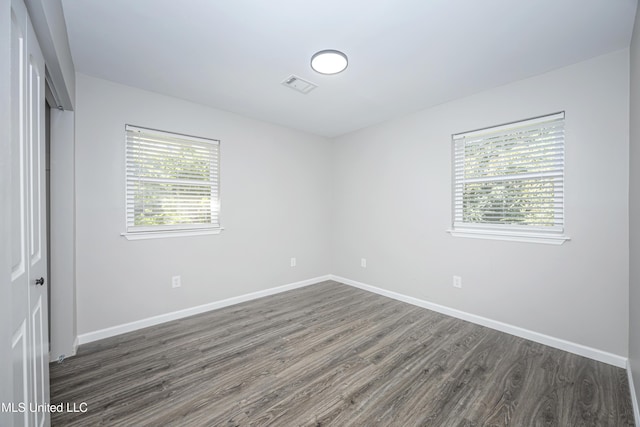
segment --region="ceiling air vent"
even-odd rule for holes
[[[294,75],[291,75],[282,82],[282,84],[301,93],[306,94],[317,87],[317,85]]]

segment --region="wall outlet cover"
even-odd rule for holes
[[[172,279],[172,288],[177,288],[181,287],[181,276],[173,276]]]
[[[462,281],[461,276],[453,276],[453,287],[458,288],[462,288]]]

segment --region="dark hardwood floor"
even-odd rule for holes
[[[626,371],[615,367],[334,282],[325,282],[81,346],[77,356],[50,366],[52,403],[87,404],[87,413],[52,413],[53,426],[376,426],[634,426]]]

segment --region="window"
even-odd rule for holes
[[[453,135],[453,228],[449,231],[456,236],[487,238],[561,244],[569,238],[563,235],[564,229],[564,112],[505,125]]]
[[[190,234],[212,234],[220,232],[219,173],[219,141],[126,125],[126,231],[125,236],[129,239],[172,236]]]

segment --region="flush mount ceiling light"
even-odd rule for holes
[[[336,74],[342,72],[348,66],[348,60],[345,54],[336,50],[323,50],[314,54],[311,59],[311,65],[312,69],[321,74]]]

